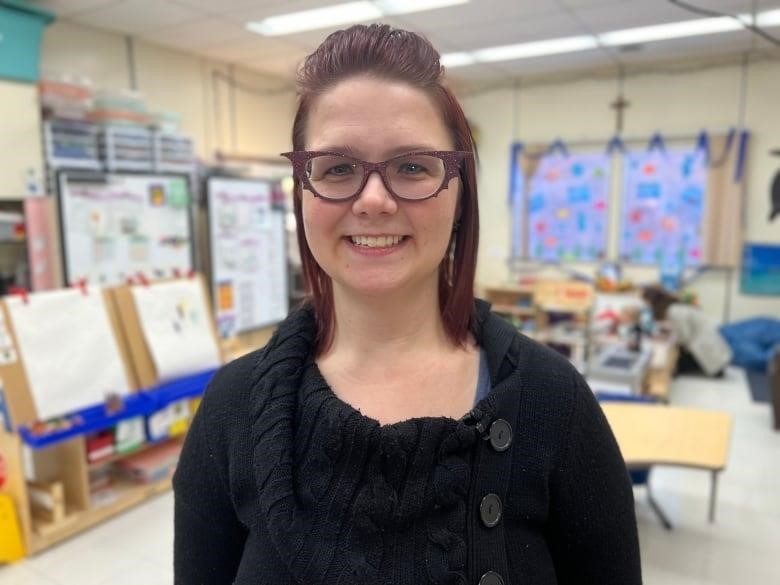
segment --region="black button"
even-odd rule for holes
[[[489,528],[495,527],[500,522],[502,515],[502,504],[500,498],[495,494],[487,494],[482,500],[480,507],[480,516],[484,525]]]
[[[487,571],[481,578],[478,585],[504,585],[504,581],[502,577],[497,573],[493,571]]]
[[[506,451],[510,446],[512,442],[512,429],[509,423],[503,419],[498,419],[493,422],[490,428],[490,441],[492,448],[498,452]]]

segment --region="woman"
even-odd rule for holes
[[[674,334],[679,345],[679,355],[675,373],[679,374],[694,373],[717,377],[722,377],[732,357],[731,348],[710,319],[698,308],[680,301],[677,297],[658,285],[646,287],[642,292],[642,297],[649,307],[656,321],[667,323]]]
[[[474,145],[464,114],[450,91],[443,86],[439,55],[427,41],[412,33],[372,24],[334,33],[306,60],[298,75],[299,105],[293,128],[295,205],[301,255],[312,303],[294,312],[281,324],[267,347],[225,366],[214,378],[190,430],[174,481],[176,501],[175,583],[240,584],[518,584],[588,583],[630,585],[641,582],[632,490],[617,445],[587,385],[565,359],[523,337],[473,297],[478,225]]]

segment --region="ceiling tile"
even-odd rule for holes
[[[272,2],[266,1],[253,3],[244,7],[228,10],[221,11],[221,16],[226,19],[243,25],[251,21],[258,21],[268,17],[313,9],[345,2],[350,0],[294,0],[282,1],[276,0]]]
[[[437,31],[456,28],[462,29],[467,26],[485,26],[500,22],[522,26],[527,18],[543,14],[548,14],[568,20],[567,16],[560,11],[557,2],[553,0],[520,1],[516,0],[471,0],[468,3],[447,8],[414,13],[403,15],[396,15],[396,18],[412,27],[429,31]]]
[[[198,50],[218,45],[235,44],[252,40],[254,35],[238,24],[228,22],[213,18],[206,18],[155,30],[151,32],[139,35],[146,41],[186,49]]]
[[[574,11],[576,17],[595,33],[601,33],[611,31],[673,22],[694,19],[693,15],[682,13],[678,7],[667,2],[648,2],[644,0],[627,0],[627,1],[615,4],[587,7]]]
[[[611,4],[611,5],[624,3],[631,0],[558,0],[562,8],[575,9],[579,9],[587,7]]]
[[[431,32],[428,36],[436,46],[452,46],[459,50],[469,50],[558,38],[587,34],[578,23],[567,14],[558,14],[527,18],[517,22],[507,21],[497,21],[484,25],[462,25],[458,28]]]
[[[124,1],[78,14],[71,20],[92,26],[132,34],[139,34],[191,21],[198,20],[203,17],[203,12],[197,9],[159,0],[124,0]]]
[[[250,8],[254,6],[277,5],[284,0],[221,0],[217,2],[214,0],[171,0],[175,3],[187,7],[193,7],[209,13],[222,14],[233,10]]]

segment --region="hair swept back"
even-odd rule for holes
[[[440,63],[440,55],[428,40],[415,33],[379,24],[353,26],[333,33],[303,62],[297,73],[298,106],[292,129],[293,150],[305,150],[307,118],[316,98],[346,79],[358,76],[368,76],[383,80],[405,83],[428,94],[440,112],[444,123],[451,135],[455,150],[472,152],[475,156],[464,159],[460,173],[462,183],[458,229],[453,231],[453,245],[442,261],[439,273],[439,304],[445,332],[454,344],[464,344],[474,324],[475,314],[473,289],[476,267],[479,226],[476,173],[477,153],[471,130],[460,104],[443,82],[444,70]],[[307,242],[302,217],[302,186],[296,177],[294,187],[294,210],[297,227],[297,236],[306,288],[313,307],[318,327],[315,354],[320,355],[331,346],[335,329],[332,280],[315,261]]]

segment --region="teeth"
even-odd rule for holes
[[[397,245],[402,241],[403,236],[380,236],[376,237],[372,236],[351,236],[351,240],[354,244],[374,248],[382,248]]]

